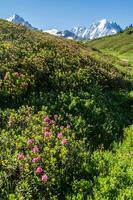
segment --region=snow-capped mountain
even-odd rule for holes
[[[63,37],[69,39],[76,39],[77,36],[72,32],[68,30],[63,31],[55,29],[51,29],[49,30],[44,30],[43,32],[51,34],[56,36]]]
[[[59,31],[60,30],[54,29],[48,29],[50,30],[45,30],[42,32],[47,33],[57,36]]]
[[[122,31],[122,29],[117,23],[109,21],[105,19],[102,20],[96,23],[93,23],[89,28],[83,27],[75,27],[69,31],[70,30],[61,31],[53,29],[52,30],[48,30],[44,31],[57,36],[61,36],[66,38],[78,40],[83,40],[99,38],[104,36],[113,35],[121,31]]]
[[[122,31],[122,29],[117,23],[108,21],[109,20],[104,19],[96,23],[93,23],[89,28],[81,27],[75,27],[70,31],[77,35],[78,38],[81,39],[92,39],[99,38],[101,37],[115,34],[121,31]]]
[[[33,27],[32,26],[29,22],[24,20],[23,18],[16,14],[14,14],[14,15],[6,19],[8,21],[13,23],[20,24],[27,27],[31,29],[37,29]]]
[[[73,29],[69,30],[59,30],[55,29],[45,30],[42,31],[56,36],[63,37],[68,39],[72,39],[80,41],[81,40],[86,40],[98,38],[105,36],[112,35],[117,33],[123,30],[122,29],[116,22],[109,21],[105,19],[102,20],[96,23],[94,23],[89,27],[88,28],[84,27],[74,27]],[[7,21],[19,24],[21,24],[31,29],[36,29],[38,28],[34,28],[29,22],[24,20],[23,18],[16,14],[12,16],[8,18],[7,17]]]
[[[77,37],[77,38],[81,39],[85,37],[86,34],[87,36],[87,31],[89,30],[85,27],[73,27],[75,28],[71,29],[71,33],[72,31]]]
[[[70,31],[68,30],[63,30],[65,31],[60,31],[57,33],[58,35],[68,39],[76,39],[76,35]]]

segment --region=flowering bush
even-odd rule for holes
[[[133,90],[132,83],[132,73],[129,67],[121,69],[119,65],[119,59],[111,56],[105,55],[100,51],[89,48],[84,45],[72,41],[66,40],[28,29],[24,26],[18,25],[0,20],[0,134],[0,200],[61,200],[65,199],[70,200],[120,200],[125,199],[129,200],[133,199],[133,171],[132,154],[133,150],[132,139],[133,128],[129,129],[128,138],[119,144],[119,140],[123,140],[123,129],[133,122],[132,104],[133,100],[130,90]],[[113,141],[118,142],[113,146]]]
[[[36,178],[40,178],[40,180],[46,183],[48,179],[48,175],[46,173],[47,170],[50,175],[51,173],[51,169],[49,172],[50,164],[49,159],[52,148],[55,156],[54,155],[53,161],[55,165],[59,166],[59,164],[55,162],[59,162],[61,155],[61,151],[64,150],[64,155],[66,155],[67,157],[68,147],[62,148],[62,144],[64,146],[68,145],[71,146],[68,142],[67,138],[66,140],[65,132],[67,132],[67,129],[70,129],[70,125],[66,125],[66,129],[64,126],[59,126],[54,119],[52,120],[47,116],[45,117],[44,118],[44,133],[40,133],[39,138],[32,138],[28,139],[26,143],[25,144],[25,148],[23,154],[22,152],[18,154],[17,158],[19,159],[17,160],[22,160],[24,161],[19,163],[22,173],[26,172],[24,167],[26,163],[30,162],[31,164],[29,167],[29,171],[41,176],[36,177]],[[58,133],[58,130],[60,130],[60,133]],[[55,120],[57,117],[54,116]],[[57,148],[57,153],[56,151]],[[35,156],[36,153],[36,158]],[[27,173],[27,168],[26,171]]]
[[[30,197],[36,199],[39,192],[40,196],[40,199],[44,197],[48,199],[58,196],[58,198],[62,198],[65,194],[65,188],[71,190],[71,182],[81,176],[83,172],[83,164],[86,160],[89,155],[86,150],[84,141],[77,140],[76,135],[72,130],[72,126],[68,125],[67,123],[62,125],[59,117],[55,116],[47,117],[49,116],[45,116],[43,111],[36,114],[28,116],[27,122],[21,130],[20,135],[17,135],[17,131],[15,127],[15,122],[9,127],[10,133],[3,131],[1,143],[5,146],[3,150],[2,166],[5,174],[1,181],[3,181],[2,185],[10,190],[7,185],[5,185],[4,180],[7,176],[9,181],[11,184],[10,191],[14,191],[16,194],[15,198],[18,198],[17,195],[22,198],[26,197],[30,199]],[[4,151],[7,152],[10,159],[6,156],[6,160]],[[8,145],[10,141],[10,151]],[[5,195],[4,191],[2,195]]]

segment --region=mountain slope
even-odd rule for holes
[[[104,76],[108,77],[109,82],[111,82],[113,87],[116,82],[112,80],[120,76],[119,75],[118,72],[111,66],[106,65],[91,57],[91,54],[89,54],[88,49],[81,45],[75,42],[65,40],[61,38],[55,37],[45,33],[38,32],[34,32],[26,27],[18,25],[19,26],[0,20],[1,28],[0,26],[1,36],[1,46],[5,46],[5,50],[9,55],[11,62],[14,62],[13,67],[14,71],[17,67],[17,71],[22,70],[16,62],[19,58],[20,66],[22,65],[26,71],[32,75],[32,71],[34,75],[36,69],[42,78],[39,80],[36,76],[41,85],[41,80],[46,72],[47,79],[49,83],[51,75],[49,71],[53,66],[53,73],[52,71],[53,76],[57,76],[55,79],[60,88],[59,80],[63,78],[65,82],[67,81],[69,82],[63,87],[71,87],[71,83],[72,79],[71,78],[72,74],[77,74],[81,69],[89,71],[87,72],[94,75],[89,77],[94,82],[96,74],[100,76],[96,79],[100,82],[100,81],[108,85],[108,81],[103,78]],[[50,83],[50,87],[56,87],[53,79]],[[33,61],[32,69],[31,71],[27,68]],[[8,63],[3,59],[1,63],[8,66]],[[61,70],[62,76],[60,77],[58,73],[57,72]],[[114,77],[110,77],[110,75],[114,70]],[[4,34],[4,26],[6,29],[8,33]],[[37,64],[38,57],[41,58]],[[66,66],[65,72],[64,70],[64,66]],[[78,83],[74,87],[78,87]],[[70,77],[71,81],[69,81]],[[46,54],[47,51],[47,56]],[[59,54],[60,51],[60,56]],[[45,62],[46,59],[46,64]]]
[[[126,130],[126,137],[123,137],[123,129],[133,123],[132,96],[132,79],[125,75],[112,64],[113,58],[100,59],[100,57],[104,58],[104,53],[94,48],[89,47],[85,44],[70,40],[33,30],[19,24],[17,25],[0,19],[0,153],[0,194],[0,199],[5,200],[9,199],[16,200],[24,199],[28,200],[47,199],[54,199],[58,200],[67,199],[88,199],[92,200],[111,199],[132,199],[133,195],[132,191],[133,179],[132,181],[133,168],[131,163],[132,153],[132,139],[133,127]]]
[[[90,41],[87,43],[89,47],[97,48],[98,49],[111,54],[115,56],[117,56],[122,59],[127,59],[127,62],[133,63],[133,28],[128,28],[130,29],[126,29],[125,31],[114,36],[106,37],[99,39],[91,41]]]
[[[10,107],[19,106],[27,102],[36,106],[39,106],[48,98],[53,98],[57,99],[59,94],[65,93],[64,95],[76,96],[80,95],[83,97],[77,97],[77,100],[84,97],[83,93],[87,93],[95,98],[101,98],[101,102],[106,101],[106,93],[110,92],[112,96],[112,91],[124,91],[124,95],[131,84],[128,76],[124,74],[116,68],[115,64],[112,64],[112,57],[110,63],[108,60],[99,58],[104,57],[104,53],[99,56],[99,52],[87,47],[83,44],[77,43],[77,42],[58,37],[53,36],[49,34],[31,30],[21,25],[16,25],[0,19],[0,45],[1,51],[0,74],[0,88],[1,86],[0,95],[1,99],[0,104],[1,107]],[[102,124],[106,119],[104,109],[101,108],[100,112],[104,113],[100,121],[95,120],[95,116],[89,119],[95,124],[99,124],[102,134],[106,133],[104,125]],[[114,131],[113,132],[114,136],[112,136],[112,131],[108,139],[106,137],[105,140],[111,141],[116,137]],[[74,113],[73,106],[77,104],[73,103],[70,107]],[[94,142],[99,143],[100,139],[96,138]],[[54,99],[50,99],[51,104],[56,101]],[[114,111],[110,111],[110,120]],[[49,110],[52,110],[54,106],[50,106]],[[59,99],[58,102],[55,106],[61,103]],[[94,125],[94,129],[97,133],[98,129],[95,130],[96,126]],[[70,98],[65,105],[71,101]],[[116,127],[115,132],[120,127]],[[35,101],[40,102],[39,105]],[[78,109],[82,108],[82,104]],[[86,116],[86,112],[82,115]],[[40,96],[45,96],[44,99]],[[60,105],[59,107],[55,109],[60,109]],[[122,126],[124,124],[122,119]],[[45,95],[49,92],[48,96]],[[117,109],[113,107],[111,109]],[[102,128],[100,124],[104,126]],[[101,107],[102,104],[98,105]],[[110,109],[110,104],[108,109]]]

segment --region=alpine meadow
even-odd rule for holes
[[[133,27],[131,26],[123,30],[115,23],[115,27],[119,28],[119,32],[112,33],[114,23],[108,27],[112,27],[100,36],[96,34],[92,41],[88,38],[82,39],[74,35],[74,39],[67,37],[63,38],[63,33],[53,35],[46,31],[41,31],[32,27],[28,27],[24,24],[0,19],[0,200],[133,200]],[[65,32],[65,34],[72,34],[71,32]],[[108,23],[105,19],[102,23]]]

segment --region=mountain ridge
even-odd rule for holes
[[[122,28],[116,22],[105,20],[107,19],[103,19],[95,23],[93,23],[89,28],[80,26],[79,27],[75,27],[70,30],[61,30],[55,29],[43,30],[43,32],[51,34],[56,36],[63,37],[67,39],[71,39],[80,41],[83,40],[91,40],[93,39],[115,34],[122,31]],[[14,14],[14,15],[6,19],[7,21],[18,24],[21,24],[29,28],[33,29],[37,29],[38,28],[33,27],[29,22],[24,20],[25,19],[21,17],[17,14]]]
[[[38,29],[34,27],[27,21],[22,17],[15,13],[14,15],[7,18],[6,20],[10,22],[18,24],[22,24],[22,25],[27,27],[31,29]]]

